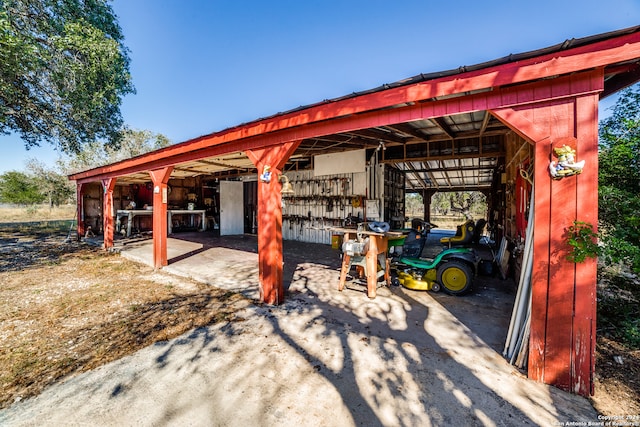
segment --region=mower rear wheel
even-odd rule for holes
[[[449,261],[438,266],[437,273],[437,280],[442,286],[445,292],[454,295],[462,295],[466,293],[471,289],[473,274],[471,268],[466,263],[458,261]]]

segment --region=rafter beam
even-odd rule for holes
[[[455,134],[451,129],[449,125],[446,122],[443,117],[436,117],[431,119],[431,121],[437,125],[450,139],[454,139],[455,138]]]
[[[415,169],[412,164],[408,163],[407,162],[407,166],[411,171],[414,176],[415,176],[418,181],[422,186],[423,189],[429,188],[429,187],[419,174],[419,173],[415,171]]]
[[[616,66],[609,66],[605,68],[605,81],[604,90],[600,95],[600,100],[605,98],[639,81],[640,79],[640,66],[637,62],[631,64],[627,64]]]
[[[231,169],[242,169],[246,170],[251,169],[246,167],[218,161],[216,161],[201,159],[203,160],[197,160],[196,162],[203,164]]]
[[[375,128],[365,129],[356,131],[349,134],[358,136],[365,139],[370,139],[378,141],[383,139],[385,142],[403,144],[405,143],[406,139],[396,135],[390,132],[382,130]]]
[[[483,113],[484,114],[484,118],[483,118],[481,127],[479,131],[479,136],[482,137],[486,131],[487,127],[492,116],[489,112],[485,110]]]
[[[489,166],[481,167],[483,166],[463,167],[457,167],[454,169],[461,171],[476,171],[489,170],[497,168],[497,165],[493,166]],[[435,172],[444,172],[449,170],[453,168],[431,168],[427,169],[412,169],[413,171],[422,173]]]
[[[465,186],[459,186],[437,187],[432,186],[426,189],[430,190],[434,190],[437,192],[449,192],[472,191],[485,191],[491,189],[491,184],[481,185],[475,186],[471,189]],[[412,189],[416,192],[423,189]]]
[[[380,161],[382,163],[394,164],[398,163],[411,162],[423,162],[431,160],[448,160],[454,158],[477,158],[479,153],[472,153],[460,154],[452,153],[452,154],[433,156],[408,157],[396,158],[386,158]],[[501,151],[496,151],[492,152],[484,152],[482,157],[505,157],[505,153]]]
[[[402,133],[418,139],[419,140],[423,140],[428,136],[424,134],[419,130],[406,123],[399,123],[399,124],[384,126],[387,128],[393,130],[391,131]]]
[[[457,134],[453,139],[443,133],[439,135],[432,135],[426,136],[426,135],[419,139],[408,139],[406,142],[407,145],[418,144],[426,142],[439,142],[450,141],[452,140],[457,141],[461,140],[479,138],[479,135],[477,131],[470,131],[468,132],[462,132]],[[481,136],[485,137],[498,136],[504,135],[510,131],[510,129],[503,125],[500,129],[488,130]]]
[[[444,172],[445,180],[446,180],[449,187],[452,187],[452,184],[449,175],[447,171]],[[443,167],[442,162],[443,161],[439,161],[441,169]]]

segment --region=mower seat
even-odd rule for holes
[[[479,244],[484,229],[487,223],[488,222],[484,219],[480,219],[476,222],[472,240],[474,244]]]
[[[457,231],[455,235],[450,237],[444,237],[440,239],[441,243],[450,246],[448,247],[470,244],[472,241],[474,236],[475,224],[473,220],[468,220],[463,224],[457,227]]]

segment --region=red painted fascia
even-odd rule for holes
[[[633,33],[578,47],[501,65],[379,91],[354,97],[326,103],[260,120],[180,143],[143,155],[106,166],[70,175],[69,179],[86,182],[99,176],[120,176],[129,173],[148,169],[147,164],[186,153],[206,149],[216,145],[228,144],[248,138],[265,135],[274,132],[398,105],[485,89],[567,74],[586,69],[598,68],[615,63],[640,58],[640,32]],[[234,145],[225,149],[224,153],[244,150]],[[175,164],[184,160],[177,160],[170,163]]]
[[[589,94],[602,91],[602,69],[589,72],[572,75],[552,80],[542,81],[523,86],[510,87],[463,97],[452,98],[426,103],[415,104],[405,107],[368,112],[357,115],[330,120],[270,133],[233,142],[233,150],[226,144],[215,144],[203,149],[183,152],[169,156],[162,156],[157,152],[149,153],[143,169],[135,163],[117,171],[110,170],[113,165],[104,166],[102,175],[96,174],[78,181],[87,182],[107,176],[124,175],[142,170],[150,170],[199,159],[228,153],[232,151],[242,151],[253,150],[279,144],[283,142],[298,140],[380,126],[481,110],[489,110],[531,103],[561,99],[565,97]]]

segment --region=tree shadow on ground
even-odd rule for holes
[[[485,401],[487,395],[492,395],[502,408],[506,408],[505,417],[519,422],[536,424],[538,420],[532,420],[517,407],[509,404],[508,396],[504,396],[478,373],[481,365],[456,356],[455,351],[487,358],[486,367],[500,359],[501,338],[495,338],[495,331],[505,326],[490,326],[490,310],[505,310],[505,306],[493,304],[483,315],[487,318],[478,319],[483,301],[474,294],[475,304],[455,304],[463,299],[441,295],[431,299],[449,315],[446,321],[432,315],[423,298],[415,299],[412,292],[394,291],[390,299],[367,300],[364,292],[352,289],[344,292],[357,292],[363,300],[362,305],[342,301],[337,290],[330,295],[318,292],[318,286],[336,290],[340,261],[337,251],[327,251],[327,246],[285,241],[284,280],[288,294],[284,306],[272,309],[265,315],[272,325],[273,333],[281,338],[319,374],[332,384],[341,394],[343,403],[351,410],[351,417],[359,423],[369,423],[375,418],[382,424],[414,425],[418,422],[443,423],[482,423],[489,416],[475,403]],[[357,366],[362,345],[367,347],[374,353],[375,375],[368,371],[366,379],[377,392],[367,392]],[[326,352],[338,349],[344,354],[337,362],[323,354],[317,354],[307,345],[308,339],[299,339],[310,334],[333,342]],[[430,326],[435,317],[440,329],[462,326],[455,347]],[[526,396],[527,390],[518,383],[515,394],[530,404],[545,406],[545,395]],[[253,239],[244,237],[223,246],[239,249],[244,246],[255,248]],[[310,318],[309,326],[292,331],[288,329],[291,318]],[[444,409],[442,402],[454,402],[458,410]],[[480,296],[492,298],[494,289],[483,289]],[[394,326],[393,316],[401,318],[403,327]],[[554,408],[546,406],[547,416],[553,416]],[[386,412],[392,401],[394,416]],[[408,389],[412,396],[406,399]],[[344,319],[336,322],[335,317]]]
[[[367,300],[363,289],[361,307],[353,306],[353,301],[338,304],[315,293],[307,284],[315,279],[300,274],[294,281],[295,288],[301,290],[290,295],[294,308],[283,317],[270,318],[275,333],[298,353],[304,356],[320,375],[324,376],[341,395],[343,404],[349,409],[355,425],[488,425],[493,415],[484,411],[481,403],[496,392],[476,378],[472,369],[457,362],[449,349],[443,347],[421,326],[431,321],[430,308],[401,291],[396,291],[388,298],[381,298],[371,301]],[[334,341],[334,347],[343,349],[338,362],[325,354],[318,354],[299,337],[311,334]],[[515,423],[537,424],[516,407],[497,397],[506,415]],[[287,325],[288,316],[311,317],[302,330],[291,330]],[[466,351],[472,352],[484,344],[470,332],[464,337],[468,340]],[[363,363],[371,366],[361,369]],[[305,304],[310,298],[314,303]]]
[[[39,227],[26,229],[22,226],[17,225],[13,227],[3,227],[0,231],[0,272],[22,271],[29,268],[59,263],[63,258],[82,251],[96,250],[96,248],[69,238],[66,230],[43,228]]]

